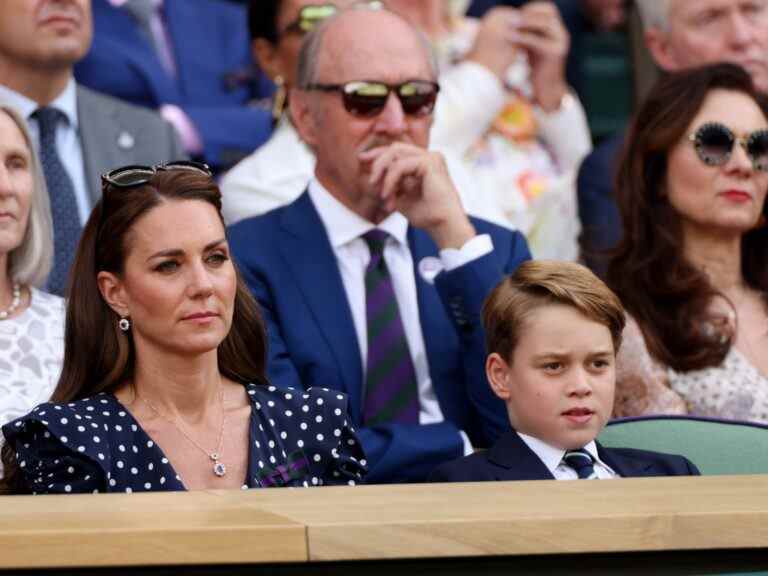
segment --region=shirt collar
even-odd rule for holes
[[[71,127],[76,129],[78,126],[77,101],[76,96],[76,85],[73,77],[68,83],[66,89],[49,105],[64,113]]]
[[[314,176],[309,184],[308,189],[310,197],[328,234],[332,246],[335,250],[358,238],[372,229],[377,228],[385,231],[397,242],[402,245],[406,245],[408,224],[406,218],[398,212],[392,213],[376,226],[351,210],[332,195]]]
[[[518,432],[517,433],[526,444],[539,458],[553,475],[555,470],[561,463],[566,450],[554,447],[547,443],[539,439],[529,435]],[[595,441],[594,440],[583,447],[593,457],[594,461],[603,464],[598,455]]]
[[[66,116],[70,126],[77,129],[78,123],[76,89],[76,84],[73,77],[69,79],[65,89],[48,105],[59,110]],[[25,119],[29,119],[39,106],[39,104],[25,96],[5,86],[0,85],[0,101],[4,102],[18,109]]]

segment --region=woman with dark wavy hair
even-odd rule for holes
[[[103,176],[103,199],[95,208],[85,228],[70,277],[63,370],[51,401],[3,427],[6,443],[1,454],[6,472],[0,491],[21,493],[142,491],[313,485],[357,482],[365,472],[364,456],[346,417],[346,396],[323,389],[303,391],[280,390],[268,385],[265,378],[266,334],[257,306],[231,260],[221,213],[221,195],[206,166],[184,162],[152,167],[124,167]]]
[[[766,192],[768,188],[768,117],[765,104],[745,70],[730,64],[717,64],[674,74],[658,81],[633,123],[618,173],[617,196],[626,234],[609,265],[608,280],[631,315],[618,363],[615,415],[624,416],[651,413],[683,413],[768,422],[768,229],[766,225]]]

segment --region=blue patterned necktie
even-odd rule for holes
[[[363,413],[363,421],[367,426],[390,422],[418,424],[419,408],[416,376],[391,278],[383,256],[384,247],[388,234],[382,230],[374,229],[363,235],[371,254],[370,262],[365,272],[366,313],[368,346],[365,397]]]
[[[56,129],[59,122],[67,119],[61,111],[50,107],[40,107],[33,114],[39,125],[41,162],[49,193],[54,233],[54,257],[53,268],[48,278],[47,289],[54,294],[63,295],[66,287],[67,276],[74,256],[81,232],[81,224],[74,187],[73,183],[58,153],[56,146]]]
[[[592,456],[587,450],[583,449],[571,450],[567,451],[563,457],[563,462],[568,466],[575,470],[579,479],[597,479],[597,475],[594,468],[594,461]]]

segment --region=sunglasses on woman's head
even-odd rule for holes
[[[380,114],[385,107],[390,93],[394,92],[400,101],[403,111],[407,115],[419,117],[428,115],[433,111],[437,95],[439,91],[439,85],[435,82],[420,80],[411,80],[395,85],[373,81],[354,81],[343,84],[328,84],[318,83],[309,85],[304,89],[310,91],[337,92],[341,93],[344,107],[350,114],[360,117],[372,117]]]
[[[130,188],[140,186],[148,183],[155,174],[160,171],[190,171],[199,173],[212,178],[212,172],[210,168],[207,164],[190,161],[176,161],[152,166],[144,165],[130,165],[118,168],[102,175],[102,184],[106,183],[116,188]]]
[[[300,10],[297,18],[286,26],[280,34],[280,36],[292,33],[300,35],[304,35],[310,32],[322,22],[337,13],[339,9],[336,5],[327,3],[325,4],[314,4],[303,6]],[[383,4],[377,0],[368,0],[359,4],[362,6],[371,9],[379,9],[383,8]]]
[[[305,35],[315,28],[318,24],[336,13],[338,9],[334,4],[319,4],[317,5],[307,5],[301,8],[299,12],[298,17],[284,28],[280,35],[283,35],[292,33],[300,35]]]
[[[710,122],[703,125],[687,138],[694,143],[694,147],[701,161],[710,166],[720,166],[728,162],[731,156],[735,143],[741,145],[750,159],[755,170],[768,173],[768,129],[761,129],[739,138],[725,125],[715,122]]]

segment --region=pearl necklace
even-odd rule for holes
[[[209,452],[204,448],[187,433],[181,423],[168,417],[159,411],[146,397],[138,396],[157,416],[165,420],[171,424],[194,446],[204,454],[209,457],[213,464],[213,473],[218,477],[222,477],[226,475],[227,470],[225,464],[220,461],[221,456],[226,416],[223,403],[223,390],[220,389],[219,395],[222,414],[221,426],[217,446],[214,452]]]
[[[19,306],[21,302],[21,287],[19,283],[14,283],[12,290],[12,300],[10,305],[6,308],[4,310],[0,310],[0,320],[4,320],[10,317],[15,311]]]

